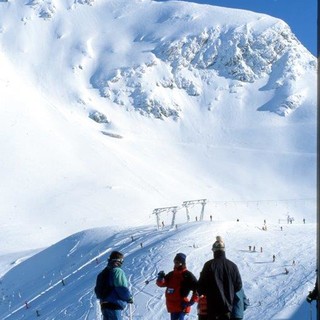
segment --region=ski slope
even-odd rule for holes
[[[1,98],[0,173],[0,244],[0,319],[18,320],[23,319],[70,320],[101,319],[93,289],[97,274],[105,267],[109,253],[114,249],[124,251],[126,258],[124,266],[134,296],[133,319],[154,320],[168,319],[164,301],[164,290],[155,286],[153,279],[160,270],[171,271],[173,256],[180,251],[187,254],[188,267],[197,277],[205,261],[211,258],[211,247],[216,235],[221,235],[227,244],[227,257],[238,264],[251,305],[245,319],[310,319],[309,306],[304,301],[315,280],[317,129],[316,60],[300,43],[283,21],[257,13],[172,1],[165,3],[148,0],[92,0],[0,1],[0,94]],[[178,211],[178,229],[170,229],[170,215],[164,216],[165,228],[158,231],[154,225],[153,208],[181,205],[184,200],[207,198],[205,222],[196,222],[194,211],[190,223],[186,223]],[[100,112],[109,121],[97,122],[90,117],[93,112]],[[288,214],[295,216],[295,223],[288,225],[285,219]],[[256,246],[256,252],[249,252],[248,245]],[[269,229],[261,230],[265,218]],[[194,307],[190,319],[197,319]],[[212,65],[217,50],[219,59]]]
[[[291,224],[281,224],[277,221],[266,221],[267,231],[262,230],[263,222],[256,224],[249,221],[210,221],[207,216],[205,221],[183,223],[172,229],[168,226],[158,231],[154,226],[138,227],[121,231],[107,227],[87,230],[73,235],[23,261],[23,252],[20,258],[10,262],[12,268],[1,277],[1,286],[2,300],[0,306],[0,319],[34,319],[38,314],[42,319],[51,320],[73,319],[78,320],[92,320],[101,319],[98,305],[93,290],[97,274],[105,267],[109,255],[112,250],[122,251],[125,255],[124,269],[134,296],[134,302],[132,310],[133,319],[158,320],[169,318],[165,308],[164,289],[156,287],[154,279],[161,269],[168,273],[173,267],[173,258],[177,252],[187,253],[187,267],[198,277],[204,262],[212,258],[211,247],[216,235],[221,235],[225,240],[227,257],[237,264],[241,273],[246,294],[250,300],[251,306],[246,310],[245,319],[259,319],[263,320],[278,319],[309,319],[309,306],[305,301],[305,297],[314,285],[316,263],[314,259],[316,248],[316,224],[312,223],[296,221]],[[189,318],[196,319],[196,309],[194,305]],[[124,310],[124,319],[129,319],[129,310]],[[255,246],[256,251],[249,251],[249,245]],[[272,262],[272,254],[276,255],[276,261]],[[284,274],[285,267],[289,270],[289,275]],[[2,269],[5,263],[0,258]]]

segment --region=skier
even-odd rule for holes
[[[127,279],[121,267],[123,263],[123,253],[116,251],[112,251],[109,257],[107,266],[97,277],[95,289],[94,289],[97,297],[100,301],[101,309],[103,316],[103,320],[122,320],[121,312],[125,307],[127,303],[133,303],[132,295],[129,292]]]
[[[205,263],[201,272],[198,284],[198,291],[199,295],[204,295],[207,297],[208,319],[212,320],[213,319],[226,320],[230,319],[234,301],[235,293],[239,291],[242,287],[242,280],[237,265],[225,257],[225,245],[221,237],[217,236],[212,248],[214,258]]]
[[[197,280],[191,272],[187,270],[186,265],[186,255],[182,253],[178,253],[174,259],[174,270],[170,272],[166,275],[164,271],[159,271],[158,276],[156,283],[159,287],[165,287],[167,288],[165,293],[167,310],[170,314],[170,320],[184,320],[186,315],[190,312],[191,307],[194,303],[198,301],[198,295],[196,290],[197,284]],[[189,301],[188,297],[190,291],[192,291],[192,295]]]
[[[273,255],[273,262],[275,262],[276,257],[277,256]]]

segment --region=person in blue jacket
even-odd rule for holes
[[[132,296],[128,288],[128,282],[124,272],[121,268],[124,260],[124,255],[120,252],[114,251],[109,255],[108,263],[106,267],[97,277],[95,289],[96,296],[100,301],[101,309],[103,316],[103,320],[122,320],[121,311],[126,307],[127,303],[133,303]]]
[[[231,314],[231,320],[239,320],[243,319],[244,315],[244,312],[249,305],[249,298],[248,300],[244,292],[243,288],[242,287],[240,290],[236,292],[234,297],[233,304],[233,308]]]

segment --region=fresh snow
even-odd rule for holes
[[[100,319],[99,310],[93,290],[97,274],[105,267],[109,255],[112,250],[121,250],[125,255],[124,270],[128,278],[130,289],[134,296],[133,319],[155,320],[169,318],[165,308],[164,289],[156,287],[154,278],[161,269],[168,273],[173,267],[173,259],[176,253],[183,252],[187,255],[187,267],[198,277],[204,262],[212,258],[211,247],[216,235],[222,235],[226,244],[226,256],[238,264],[246,294],[250,300],[250,306],[245,313],[245,319],[291,319],[300,320],[309,318],[309,305],[305,300],[308,290],[313,289],[315,278],[315,260],[309,258],[315,256],[315,247],[316,229],[314,223],[298,221],[289,224],[285,221],[279,224],[273,217],[266,220],[267,231],[262,230],[263,222],[256,224],[245,218],[238,221],[211,221],[206,215],[205,220],[178,224],[177,228],[165,227],[159,230],[154,227],[138,227],[120,231],[109,227],[87,230],[73,235],[42,251],[23,262],[13,256],[10,262],[14,267],[1,278],[2,301],[0,305],[0,319],[35,319],[38,310],[41,319],[85,319],[92,320]],[[197,319],[195,305],[190,315],[190,319]],[[123,313],[125,319],[130,319],[127,308]],[[289,274],[284,274],[285,268],[289,269]],[[276,257],[275,263],[272,260],[273,253]],[[313,303],[313,313],[315,313],[315,303]],[[248,251],[251,244],[253,251]],[[24,305],[27,301],[29,309]]]
[[[182,251],[188,254],[188,266],[198,277],[202,264],[211,256],[210,247],[218,233],[225,238],[228,248],[227,255],[239,265],[247,294],[253,303],[246,313],[247,319],[304,319],[310,314],[304,300],[315,279],[316,185],[316,60],[302,45],[283,21],[259,13],[174,1],[162,3],[149,0],[82,0],[0,1],[0,103],[1,107],[0,164],[1,223],[0,228],[1,319],[35,318],[37,309],[43,319],[99,319],[93,288],[96,275],[104,266],[109,252],[113,249],[123,250],[127,257],[124,267],[135,295],[134,319],[167,319],[162,290],[144,282],[162,269],[169,272],[175,252]],[[172,211],[164,211],[160,217],[167,227],[157,232],[154,208],[177,206],[177,230],[170,230]],[[199,219],[201,204],[190,207],[191,221],[187,223],[183,201],[205,199],[205,222],[195,222],[195,216]],[[263,246],[263,253],[248,253],[248,245]],[[269,227],[267,232],[260,230],[265,218]],[[295,218],[293,225],[285,224],[288,216]],[[271,254],[277,254],[277,262],[270,263]],[[288,276],[281,274],[286,266],[291,270]],[[30,309],[23,308],[26,300],[30,303]],[[61,286],[61,278],[65,278],[66,286]],[[292,267],[293,258],[298,265]]]

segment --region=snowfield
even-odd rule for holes
[[[267,231],[261,230],[264,223],[254,224],[248,219],[241,221],[210,221],[206,216],[204,221],[182,223],[173,228],[165,227],[158,230],[154,227],[140,227],[119,231],[108,227],[87,230],[73,235],[40,252],[23,262],[13,257],[11,270],[5,273],[1,279],[2,300],[0,306],[0,319],[34,319],[38,311],[41,318],[46,320],[75,319],[100,320],[99,310],[93,290],[97,274],[105,267],[109,255],[112,250],[119,250],[125,254],[124,268],[134,296],[133,319],[155,320],[169,319],[165,308],[164,289],[155,286],[155,277],[160,270],[171,271],[173,267],[173,259],[176,253],[181,252],[187,254],[187,266],[198,278],[204,262],[212,258],[211,247],[216,235],[222,235],[226,244],[226,256],[238,265],[246,294],[250,300],[250,306],[245,313],[245,319],[261,319],[265,320],[278,319],[309,319],[309,306],[305,299],[308,292],[314,287],[316,262],[314,258],[316,249],[316,228],[314,223],[296,221],[291,224],[285,222],[280,224],[273,218],[266,221]],[[195,305],[189,319],[197,319]],[[129,310],[124,310],[124,319],[129,319]],[[289,274],[284,274],[285,268],[289,269]],[[273,255],[277,256],[274,263],[272,258]],[[28,310],[24,303],[28,302]]]
[[[32,0],[0,1],[0,196],[0,291],[0,320],[8,319],[87,320],[101,319],[93,291],[96,275],[105,266],[110,250],[122,250],[126,257],[124,267],[134,294],[133,319],[168,320],[164,304],[164,291],[155,286],[153,279],[159,270],[171,271],[173,256],[180,250],[187,254],[188,267],[197,277],[206,260],[211,258],[211,246],[217,234],[225,239],[228,257],[238,264],[251,305],[246,312],[246,319],[310,319],[310,310],[304,299],[314,285],[316,262],[316,136],[316,78],[317,60],[302,45],[284,22],[264,14],[179,1],[157,2],[150,0]],[[183,202],[206,198],[203,222],[199,202],[189,206],[190,222]],[[162,209],[158,223],[163,229],[157,231],[155,209]],[[176,220],[172,222],[172,207],[177,209]],[[196,319],[195,306],[189,319]],[[255,246],[256,252],[249,252],[249,245]],[[265,219],[268,231],[261,230]],[[289,275],[284,275],[284,268],[289,268]],[[292,224],[287,223],[288,218],[295,218]]]

